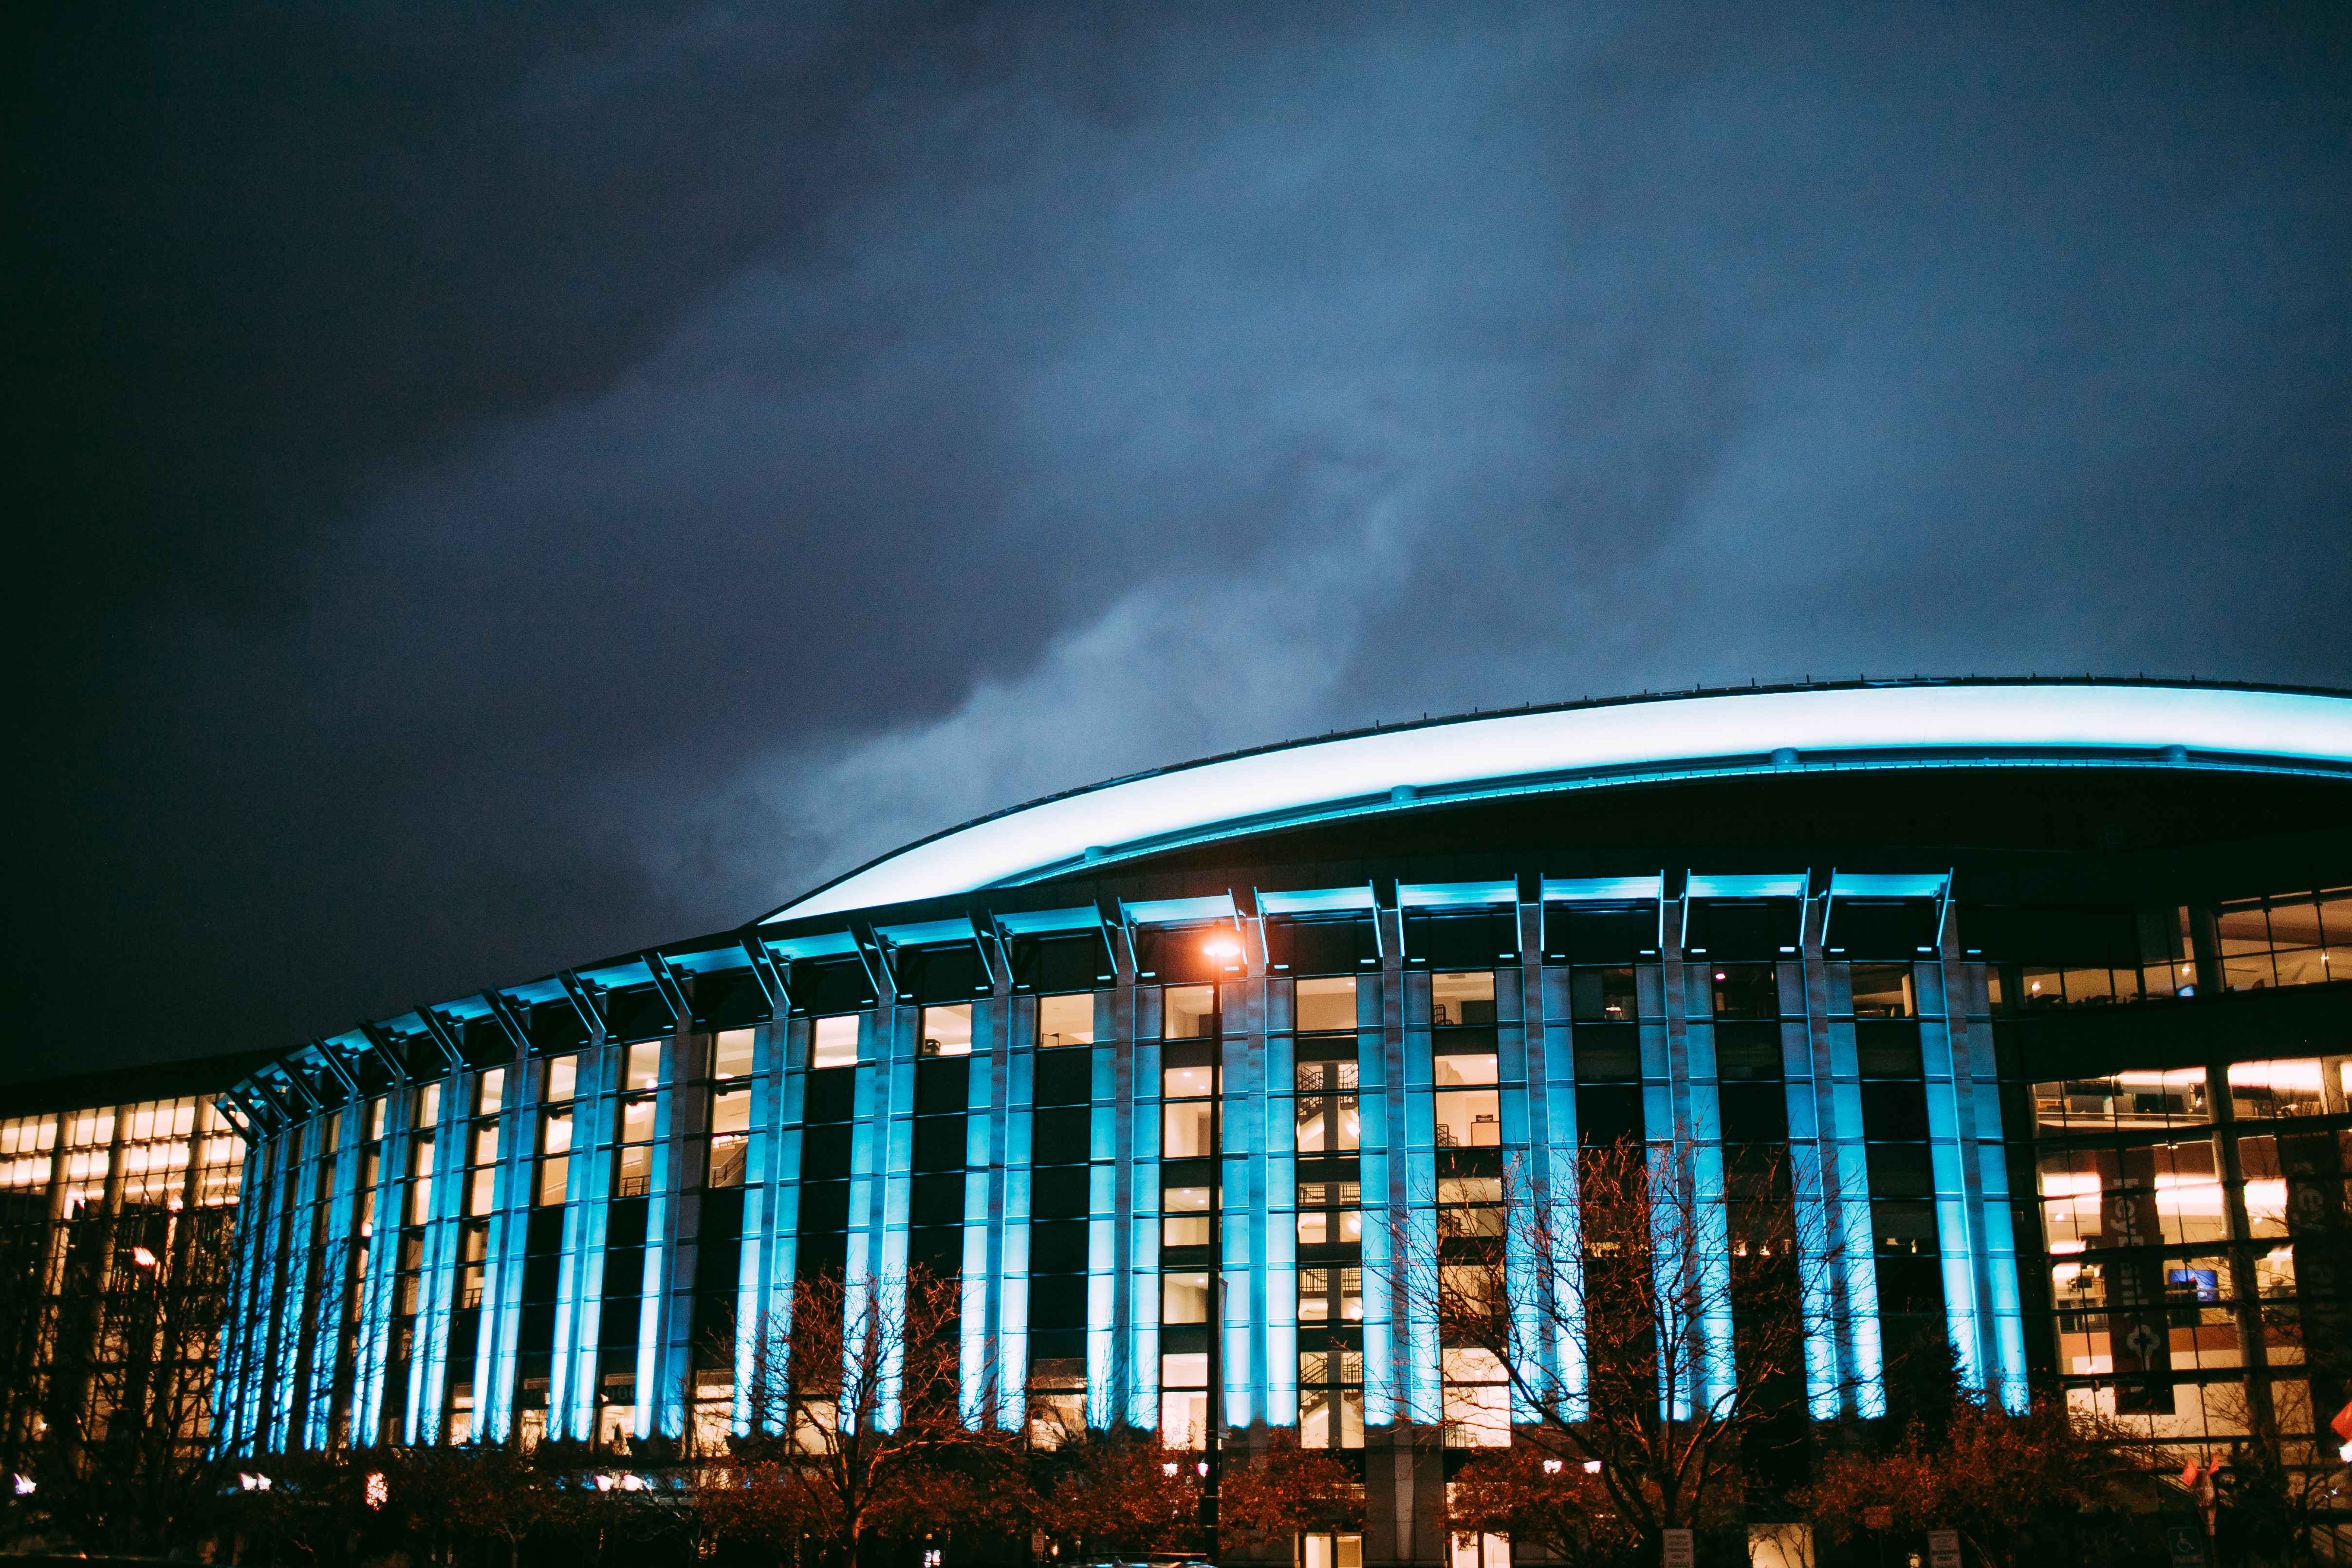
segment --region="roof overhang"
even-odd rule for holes
[[[2352,767],[2352,697],[2199,685],[1977,682],[1882,685],[1714,694],[1573,706],[1443,721],[1301,743],[1161,769],[1049,798],[952,829],[876,860],[766,917],[793,920],[1034,882],[1176,849],[1337,818],[1415,810],[1490,798],[1714,776],[1864,768],[2003,766],[2055,764],[2342,771]]]

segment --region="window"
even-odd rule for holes
[[[1300,1182],[1297,1190],[1297,1213],[1296,1218],[1298,1243],[1306,1246],[1360,1245],[1361,1240],[1360,1183],[1351,1182]]]
[[[483,1303],[486,1281],[488,1241],[488,1220],[471,1220],[463,1225],[460,1236],[460,1262],[457,1304],[461,1310],[478,1308]]]
[[[1163,1247],[1205,1246],[1211,1242],[1211,1189],[1205,1186],[1171,1187],[1163,1190]]]
[[[502,1106],[504,1070],[495,1068],[483,1071],[477,1077],[475,1114],[488,1115],[498,1113]]]
[[[2294,1116],[2326,1115],[2321,1061],[2315,1059],[2238,1061],[2228,1066],[2229,1089],[2234,1117],[2241,1121],[2256,1121]]]
[[[1302,1325],[1321,1326],[1338,1323],[1360,1323],[1363,1317],[1362,1269],[1349,1266],[1329,1267],[1301,1267],[1297,1272],[1297,1322]]]
[[[1713,1015],[1721,1019],[1769,1019],[1780,1016],[1778,976],[1773,964],[1717,964],[1711,972]]]
[[[819,1018],[813,1021],[811,1066],[817,1069],[855,1064],[858,1061],[860,1015],[850,1014]]]
[[[712,1095],[708,1185],[715,1188],[742,1186],[746,1169],[751,1093],[749,1087],[717,1090]]]
[[[1352,977],[1302,979],[1296,982],[1294,1027],[1297,1032],[1353,1031],[1358,1024],[1357,978]]]
[[[1213,1123],[1216,1111],[1215,1102],[1202,1097],[1209,1095],[1213,1069],[1205,1066],[1166,1069],[1163,1072],[1163,1094],[1168,1103],[1163,1107],[1163,1158],[1204,1157],[1212,1154]]]
[[[546,1110],[541,1118],[541,1147],[533,1200],[538,1206],[559,1206],[566,1201],[568,1187],[569,1152],[572,1143],[573,1115],[570,1107]]]
[[[1205,1270],[1163,1273],[1163,1295],[1161,1319],[1163,1324],[1202,1324],[1209,1322],[1208,1300],[1209,1275]]]
[[[658,1084],[661,1047],[658,1041],[648,1041],[631,1045],[627,1049],[625,1071],[625,1087],[631,1091],[652,1091]]]
[[[466,1213],[469,1215],[486,1215],[495,1207],[496,1180],[499,1137],[499,1123],[494,1119],[472,1123],[468,1151],[469,1170],[466,1188]]]
[[[1169,1448],[1197,1450],[1204,1446],[1208,1417],[1207,1380],[1207,1355],[1201,1353],[1162,1354],[1160,1370],[1161,1401],[1161,1439]]]
[[[1908,1019],[1919,1016],[1912,967],[1907,964],[1883,965],[1855,964],[1851,967],[1851,988],[1853,1014],[1856,1019]]]
[[[1296,1069],[1297,1096],[1293,1104],[1297,1150],[1305,1153],[1355,1151],[1360,1145],[1360,1108],[1358,1063],[1351,1061],[1298,1063]]]
[[[1096,1037],[1096,997],[1090,993],[1046,996],[1037,998],[1038,1046],[1047,1048],[1092,1043]]]
[[[372,1141],[381,1140],[385,1134],[389,1096],[378,1095],[369,1102],[367,1112],[367,1140]]]
[[[2205,1124],[2210,1121],[2203,1068],[2128,1071],[2100,1079],[2048,1082],[2034,1083],[2035,1122],[2042,1129],[2147,1128]]]
[[[576,1091],[578,1055],[567,1054],[550,1059],[546,1061],[543,1103],[560,1103],[573,1099]]]
[[[971,1003],[924,1007],[921,1011],[919,1054],[925,1057],[959,1057],[971,1055],[973,1034],[973,1010]]]
[[[1450,1237],[1500,1237],[1504,1231],[1501,1177],[1493,1176],[1441,1176],[1438,1186],[1440,1235]]]
[[[422,1224],[432,1218],[431,1194],[435,1151],[435,1135],[429,1132],[418,1134],[412,1138],[410,1147],[409,1211],[404,1221],[409,1224]]]
[[[1433,1059],[1433,1079],[1438,1088],[1433,1097],[1434,1137],[1439,1148],[1499,1147],[1499,1092],[1494,1086],[1498,1081],[1498,1059],[1494,1053],[1439,1055]]]
[[[1579,967],[1570,971],[1571,1018],[1578,1022],[1632,1022],[1639,1020],[1634,969],[1629,966],[1612,967]]]
[[[1190,1039],[1210,1037],[1217,1032],[1217,991],[1214,986],[1171,986],[1163,990],[1163,1039]]]
[[[1039,1358],[1032,1364],[1030,1381],[1030,1440],[1034,1448],[1048,1450],[1086,1431],[1086,1364],[1082,1358]]]
[[[1299,1356],[1300,1443],[1303,1448],[1361,1448],[1364,1445],[1363,1354],[1349,1348],[1301,1353]]]
[[[650,1190],[654,1161],[654,1143],[656,1117],[656,1096],[650,1092],[625,1096],[619,1103],[614,1197],[623,1198],[646,1196]]]
[[[719,1031],[714,1040],[712,1051],[712,1077],[720,1080],[746,1076],[753,1071],[756,1031],[749,1029]]]
[[[1503,1366],[1492,1352],[1474,1347],[1456,1347],[1441,1351],[1441,1368],[1444,1381],[1444,1441],[1447,1448],[1507,1447],[1510,1438],[1509,1392]]]
[[[1436,973],[1432,976],[1432,1025],[1438,1027],[1459,1025],[1491,1025],[1496,1022],[1495,977],[1492,971]]]

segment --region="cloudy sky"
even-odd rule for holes
[[[2341,7],[1269,6],[621,6],[245,5],[53,11],[76,31],[21,38],[9,68],[8,635],[20,997],[4,1071],[292,1043],[358,1019],[744,919],[895,843],[1020,800],[1145,766],[1379,719],[1752,677],[2096,670],[2351,685],[2352,46]]]

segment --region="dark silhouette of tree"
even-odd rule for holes
[[[235,1258],[234,1215],[228,1209],[143,1207],[63,1218],[51,1228],[38,1274],[21,1279],[10,1311],[21,1340],[16,1362],[34,1382],[41,1430],[13,1435],[12,1468],[35,1478],[40,1514],[87,1549],[162,1552],[200,1529],[213,1494],[214,1471],[208,1461],[210,1394]]]
[[[919,1271],[908,1276],[848,1278],[827,1272],[795,1281],[788,1303],[757,1327],[749,1348],[746,1392],[752,1436],[734,1441],[735,1458],[773,1464],[761,1479],[788,1494],[778,1505],[801,1522],[824,1562],[848,1564],[868,1534],[920,1535],[939,1515],[939,1500],[960,1495],[970,1506],[949,1522],[990,1529],[992,1516],[980,1501],[1020,1486],[1020,1451],[1015,1436],[989,1425],[992,1391],[968,1397],[961,1380],[961,1284]]]
[[[1521,1160],[1505,1165],[1497,1205],[1440,1201],[1432,1235],[1408,1212],[1391,1238],[1403,1305],[1413,1317],[1434,1323],[1443,1371],[1473,1370],[1508,1396],[1512,1443],[1592,1478],[1612,1513],[1654,1552],[1664,1528],[1704,1528],[1734,1516],[1750,1472],[1804,1444],[1807,1339],[1832,1330],[1840,1250],[1817,1202],[1799,1201],[1784,1157],[1743,1155],[1711,1166],[1686,1136],[1656,1145],[1630,1141],[1580,1148],[1539,1168]],[[1487,1419],[1502,1420],[1500,1396]]]
[[[1826,1457],[1814,1481],[1800,1493],[1800,1500],[1832,1540],[1846,1540],[1866,1528],[1866,1510],[1886,1508],[1895,1532],[1914,1533],[1932,1528],[1955,1529],[1979,1563],[2012,1568],[2021,1563],[2085,1560],[2077,1526],[2084,1514],[2119,1507],[2128,1484],[2148,1479],[2145,1460],[2126,1444],[2128,1434],[2115,1424],[2045,1398],[2021,1416],[1968,1399],[1951,1404],[1945,1440],[1932,1445],[1916,1424],[1893,1451],[1882,1454],[1835,1453]]]

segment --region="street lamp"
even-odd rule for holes
[[[1213,1564],[1220,1553],[1221,1447],[1224,1426],[1222,1342],[1224,1324],[1222,1223],[1222,971],[1228,961],[1241,956],[1242,947],[1229,937],[1216,936],[1203,946],[1203,953],[1213,960],[1209,1018],[1211,1040],[1210,1195],[1210,1313],[1206,1379],[1208,1393],[1200,1519],[1203,1538],[1203,1555]]]

